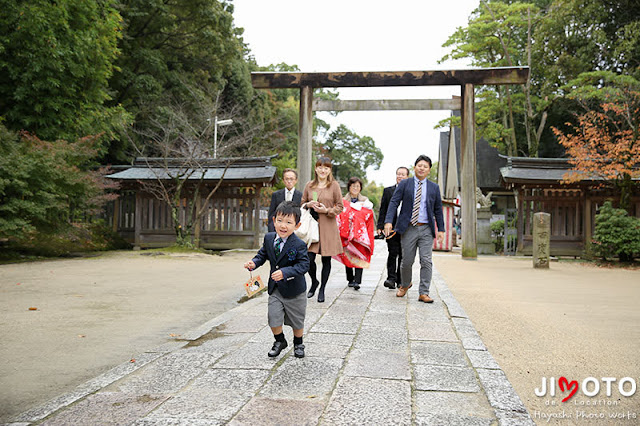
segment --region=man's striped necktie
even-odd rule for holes
[[[413,206],[412,214],[411,219],[411,224],[415,226],[418,224],[418,220],[420,208],[421,199],[422,187],[422,183],[423,182],[419,181],[417,190]]]

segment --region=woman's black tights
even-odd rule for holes
[[[321,283],[318,282],[317,277],[316,254],[311,252],[308,253],[310,262],[309,274],[312,281],[312,285],[310,290],[307,296],[312,298],[318,286],[320,283],[320,288],[318,294],[318,302],[324,302],[324,292],[331,270],[331,256],[321,256],[322,264],[321,279]]]

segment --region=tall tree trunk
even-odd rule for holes
[[[515,148],[512,142],[511,134],[505,140],[506,155],[511,156],[515,156],[516,154]],[[502,117],[502,124],[505,129],[509,129],[507,112],[503,110],[501,115]],[[497,91],[499,100],[501,105],[503,103],[504,95],[502,94],[502,90],[506,90],[506,87],[498,86]]]
[[[509,124],[512,148],[515,156],[517,154],[517,142],[515,130],[515,124],[513,114],[513,106],[512,99],[509,87],[507,86],[506,90],[507,92],[507,102],[508,106]]]
[[[531,126],[533,122],[533,111],[531,103],[531,95],[530,91],[531,85],[529,76],[526,83],[523,87],[527,104],[527,112],[524,120],[529,157],[538,157],[537,146],[533,145],[531,134]],[[527,31],[527,43],[526,47],[527,59],[527,66],[531,69],[531,23],[530,8],[527,8],[527,19],[528,24]]]

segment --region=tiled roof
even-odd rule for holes
[[[197,163],[201,166],[189,168],[180,167],[180,159],[170,159],[165,167],[161,165],[164,160],[151,158],[147,159],[137,158],[133,166],[107,176],[109,178],[123,180],[140,180],[167,179],[178,174],[189,175],[188,180],[217,180],[222,179],[232,181],[257,181],[268,182],[274,179],[277,167],[271,165],[271,157],[257,157],[253,158],[232,159],[231,165],[225,170],[227,159],[206,159]]]

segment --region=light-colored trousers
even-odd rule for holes
[[[415,260],[416,252],[419,249],[420,265],[420,275],[419,294],[429,294],[429,290],[432,277],[432,252],[434,236],[429,225],[424,225],[414,226],[410,225],[402,235],[402,256],[401,269],[402,287],[409,287],[412,277],[412,267]]]

